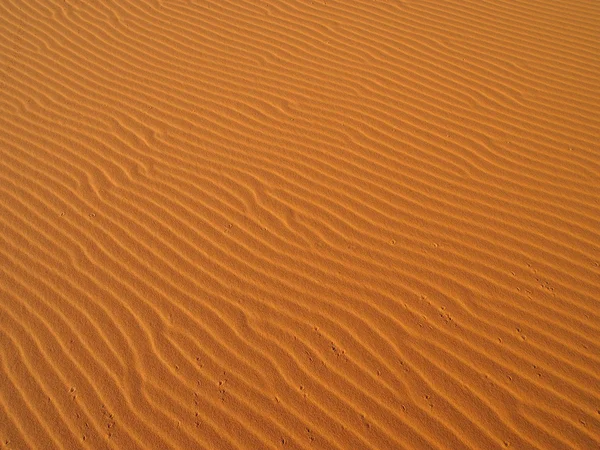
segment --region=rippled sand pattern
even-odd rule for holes
[[[0,5],[0,449],[463,449],[600,449],[600,5],[597,1],[323,0],[1,0]]]

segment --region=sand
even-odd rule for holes
[[[600,3],[592,1],[168,0],[5,0],[0,2],[0,437],[1,449],[460,449],[600,449]]]

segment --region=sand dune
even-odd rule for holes
[[[0,7],[0,448],[311,449],[600,448],[600,4],[586,1],[459,1],[151,0],[145,1],[5,0]]]

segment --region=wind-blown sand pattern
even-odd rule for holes
[[[491,1],[125,0],[3,0],[0,7],[0,448],[309,449],[491,448],[600,449],[600,3],[593,1]]]

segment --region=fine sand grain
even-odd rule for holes
[[[0,449],[431,449],[600,449],[600,3],[595,0],[359,0],[0,0]]]

